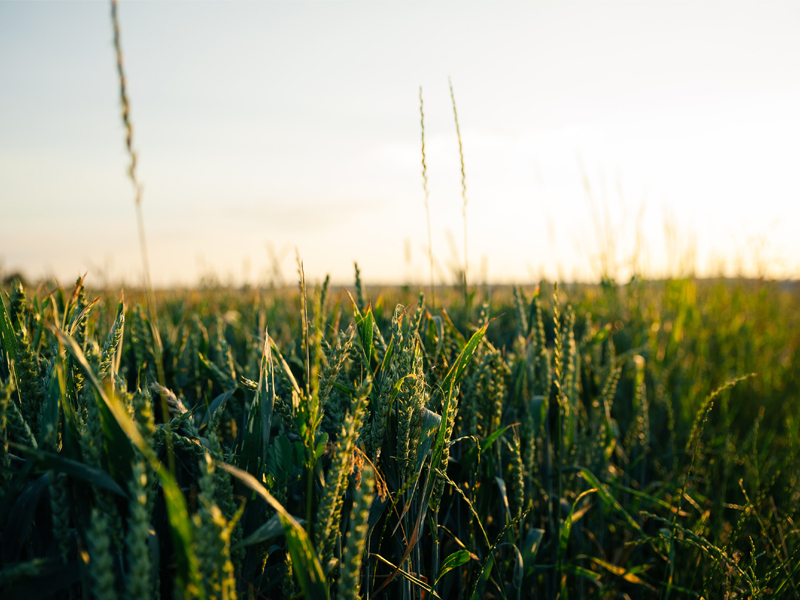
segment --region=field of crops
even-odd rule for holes
[[[797,598],[800,573],[799,501],[800,304],[796,283],[677,280],[616,285],[477,289],[436,289],[435,300],[398,288],[362,288],[357,273],[349,292],[323,283],[286,290],[161,291],[149,302],[142,298],[46,284],[32,290],[13,283],[2,294],[0,373],[0,596],[7,598],[225,598],[504,598]]]

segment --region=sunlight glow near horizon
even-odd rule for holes
[[[267,243],[282,257],[283,277],[294,281],[294,247],[303,255],[307,277],[351,281],[354,259],[368,282],[428,282],[427,241],[420,166],[418,85],[423,85],[434,253],[440,266],[437,283],[451,283],[449,263],[463,260],[460,173],[447,77],[453,76],[467,171],[470,281],[527,282],[534,279],[597,280],[602,231],[614,241],[613,272],[624,281],[634,267],[653,277],[678,273],[689,264],[700,275],[800,277],[800,177],[800,5],[789,3],[531,3],[527,4],[293,3],[144,3],[121,0],[120,17],[153,278],[157,285],[190,284],[212,271],[224,282],[262,282],[271,278]],[[0,3],[0,260],[3,270],[70,278],[88,269],[91,278],[137,282],[141,269],[120,119],[107,3],[36,3]],[[460,257],[452,257],[450,237]]]

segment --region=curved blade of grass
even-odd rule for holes
[[[449,316],[449,315],[444,307],[442,307],[443,326],[447,326],[447,328],[451,330],[455,338],[456,343],[462,348],[466,345],[467,341],[466,339],[456,327]]]
[[[299,385],[294,376],[288,364],[280,352],[275,341],[271,337],[267,336],[270,342],[271,352],[275,352],[279,363],[284,373],[289,380],[294,390],[298,395],[302,396],[302,392]]]
[[[247,547],[256,544],[269,540],[284,534],[284,528],[278,514],[274,515],[245,539],[234,546],[231,550]],[[298,523],[304,525],[304,519],[297,519]]]
[[[442,563],[434,583],[438,583],[446,573],[467,563],[471,558],[470,552],[464,549],[452,553]]]
[[[97,303],[101,298],[101,296],[99,296],[82,309],[82,310],[77,316],[73,317],[72,323],[67,332],[71,335],[73,335],[79,324],[87,315]]]
[[[541,545],[541,541],[544,535],[544,529],[531,528],[528,532],[526,536],[522,551],[523,563],[526,574],[530,572],[535,565],[535,560]]]
[[[383,557],[377,554],[372,554],[369,556],[373,556],[388,566],[394,569],[399,574],[422,589],[436,598],[440,598],[440,596],[430,587],[424,582],[417,577],[401,569]]]
[[[509,503],[506,483],[502,477],[496,476],[495,479],[502,498],[502,504],[505,510],[506,515],[508,519],[511,519],[510,507]]]
[[[582,567],[571,565],[569,565],[564,568],[564,572],[575,576],[585,578],[598,587],[600,587],[602,578],[601,574]]]
[[[507,545],[512,547],[515,553],[514,562],[514,568],[512,578],[512,584],[516,590],[520,590],[523,582],[524,572],[524,560],[521,552],[515,543],[508,542],[497,545],[498,548]]]
[[[493,319],[474,333],[454,362],[450,370],[443,380],[441,388],[444,391],[459,383],[473,355],[484,336]]]
[[[224,463],[216,463],[219,467],[227,471],[264,499],[278,514],[283,526],[295,572],[306,600],[318,600],[329,598],[324,572],[310,540],[304,528],[252,475],[234,466]]]
[[[654,591],[656,590],[649,584],[637,576],[637,573],[644,571],[647,567],[643,565],[630,569],[626,569],[617,565],[614,565],[597,557],[591,556],[588,559],[614,575],[621,578],[630,583],[644,586]]]
[[[562,562],[566,554],[567,547],[573,524],[582,517],[585,511],[579,512],[576,516],[576,508],[583,498],[599,490],[596,488],[592,488],[581,493],[573,503],[569,514],[562,527],[559,540],[558,555],[559,562]]]
[[[588,483],[596,489],[599,495],[605,503],[611,506],[640,536],[645,536],[640,526],[624,508],[619,503],[610,493],[594,474],[586,468],[581,468],[577,471]]]
[[[64,473],[74,478],[82,480],[97,487],[105,489],[126,498],[129,496],[124,490],[109,474],[102,470],[77,461],[66,458],[56,454],[14,443],[9,441],[9,446],[17,449],[24,454],[29,456],[41,467]]]

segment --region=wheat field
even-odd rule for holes
[[[2,588],[4,598],[307,598],[794,597],[798,567],[797,482],[797,290],[776,283],[681,280],[610,285],[472,290],[465,305],[462,288],[438,288],[439,309],[399,288],[363,289],[358,272],[352,291],[331,289],[327,282],[297,290],[215,290],[154,294],[159,316],[155,322],[136,297],[114,301],[109,293],[95,298],[79,280],[73,289],[11,285],[2,305],[2,441]]]

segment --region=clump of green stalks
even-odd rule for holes
[[[1,293],[0,311],[0,595],[4,598],[207,598],[400,598],[797,598],[800,544],[798,537],[798,319],[797,292],[772,283],[634,282],[628,284],[476,290],[468,308],[461,289],[438,289],[440,311],[427,308],[424,297],[356,285],[355,298],[332,294],[328,281],[307,290],[301,271],[300,292],[218,291],[160,294],[158,312],[88,292],[80,279],[72,290],[44,285],[34,292],[16,284]]]

